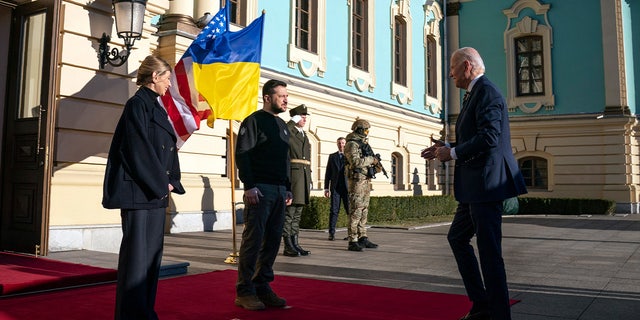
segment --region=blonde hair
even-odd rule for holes
[[[170,65],[164,60],[156,56],[150,55],[145,58],[142,62],[138,70],[136,84],[142,86],[153,82],[154,71],[158,77],[159,76],[167,72],[171,71]]]

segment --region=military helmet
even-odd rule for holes
[[[370,127],[370,125],[368,121],[363,119],[358,119],[353,122],[351,129],[353,131],[355,131],[360,128],[363,129],[369,129]]]

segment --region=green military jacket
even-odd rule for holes
[[[289,145],[289,152],[291,164],[291,172],[290,176],[291,186],[291,191],[293,195],[293,199],[292,204],[296,205],[305,205],[309,203],[310,190],[312,185],[311,172],[311,148],[309,140],[306,133],[302,134],[297,128],[293,121],[289,121],[287,124],[290,134]]]

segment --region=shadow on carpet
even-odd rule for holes
[[[108,282],[116,280],[117,272],[115,269],[109,269],[80,264],[68,263],[35,256],[0,252],[0,297],[2,296],[25,293],[91,284]]]
[[[234,305],[236,273],[234,269],[160,280],[156,305],[156,310],[160,319],[167,320],[177,319],[264,320],[287,319],[324,320],[357,319],[361,320],[376,319],[382,320],[399,319],[407,320],[428,319],[458,319],[468,311],[470,303],[465,295],[459,295],[397,289],[284,276],[277,276],[272,286],[277,293],[287,299],[288,308],[276,309],[271,308],[261,311],[248,311]],[[0,299],[0,320],[27,319],[112,319],[115,299],[115,283],[46,293]]]

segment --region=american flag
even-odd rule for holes
[[[170,78],[171,86],[164,96],[159,97],[160,104],[166,109],[173,126],[177,139],[177,147],[180,148],[190,136],[194,132],[199,129],[201,120],[206,119],[211,113],[211,109],[201,96],[196,89],[193,72],[193,55],[204,50],[211,50],[213,46],[213,40],[219,35],[228,31],[228,10],[229,4],[228,0],[226,6],[219,11],[202,30],[175,66]]]

